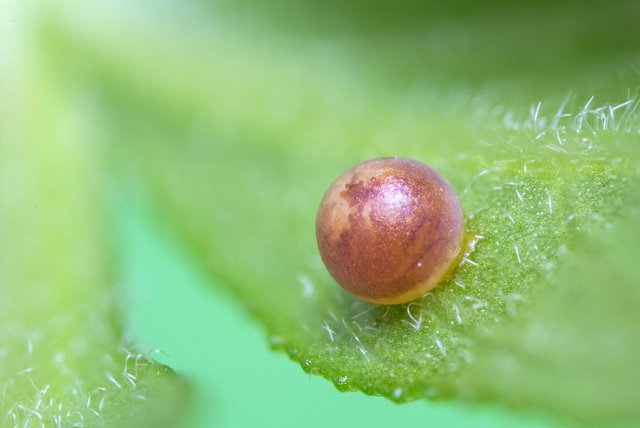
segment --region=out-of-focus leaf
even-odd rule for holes
[[[154,362],[148,354],[137,352],[122,340],[122,329],[117,320],[108,242],[99,189],[100,143],[89,133],[91,114],[84,110],[82,94],[69,92],[69,88],[49,79],[31,50],[27,35],[7,28],[2,37],[7,61],[0,72],[0,247],[0,427],[78,426],[140,427],[151,426],[172,426],[180,414],[186,392],[184,382],[168,368]],[[28,31],[28,12],[17,8],[13,28]]]

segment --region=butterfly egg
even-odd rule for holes
[[[464,227],[462,210],[454,191],[445,179],[429,167],[415,160],[397,157],[372,159],[356,165],[339,176],[331,185],[321,201],[316,220],[316,235],[320,255],[329,272],[342,287],[362,300],[379,304],[400,304],[416,299],[437,285],[456,266],[463,243]]]

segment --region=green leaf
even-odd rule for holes
[[[572,413],[595,426],[610,425],[614,422],[637,421],[637,400],[640,395],[640,373],[636,367],[640,347],[636,327],[639,323],[640,288],[637,278],[637,244],[640,238],[640,219],[636,194],[631,208],[623,209],[623,219],[606,223],[602,229],[589,236],[582,236],[570,243],[571,259],[554,274],[552,287],[534,291],[530,305],[511,323],[503,323],[490,335],[483,335],[478,341],[473,364],[469,365],[458,379],[458,388],[477,392],[485,398],[499,397],[517,405],[540,405],[560,413]]]
[[[273,346],[284,350],[308,372],[323,375],[343,390],[355,389],[401,401],[425,397],[489,397],[505,401],[522,401],[574,417],[587,414],[602,420],[640,417],[634,405],[640,395],[625,382],[608,384],[615,408],[573,383],[554,389],[551,382],[563,355],[575,355],[574,349],[599,350],[583,326],[585,310],[598,300],[597,293],[584,298],[591,303],[562,312],[573,275],[562,274],[563,266],[586,260],[570,246],[576,239],[607,227],[631,201],[638,178],[638,157],[631,148],[639,142],[638,99],[616,95],[617,88],[632,88],[637,79],[626,74],[636,62],[636,49],[616,30],[634,14],[625,8],[551,6],[552,11],[495,7],[480,17],[445,8],[422,26],[383,32],[342,28],[331,41],[299,28],[280,32],[237,20],[237,15],[217,13],[213,29],[206,18],[154,15],[153,23],[140,23],[106,9],[99,17],[110,16],[108,29],[94,19],[54,21],[45,31],[46,46],[65,53],[52,61],[55,72],[86,81],[98,100],[104,128],[128,178],[148,182],[160,209],[170,217],[214,277],[222,279],[266,326]],[[386,307],[362,303],[342,291],[329,276],[316,253],[313,225],[316,207],[327,185],[343,170],[362,159],[386,155],[414,157],[439,170],[457,189],[466,214],[470,238],[468,253],[453,277],[423,298],[408,305]],[[547,316],[577,329],[571,341],[558,340],[546,365],[527,358],[526,324]],[[586,360],[572,367],[572,376],[593,380],[592,392],[634,370],[631,364],[638,351],[633,345],[615,348],[622,364]],[[602,308],[602,314],[625,340],[632,340],[634,326],[615,320],[634,319],[629,305],[617,313]],[[617,50],[601,50],[591,24],[623,41]],[[513,380],[507,371],[492,377],[505,347],[515,359]],[[594,367],[607,367],[614,377],[589,378]],[[121,36],[136,37],[137,45],[122,45]],[[542,303],[546,295],[555,300],[551,310]],[[71,61],[79,52],[85,61],[79,66]],[[594,100],[592,94],[606,94],[608,102]],[[545,335],[557,333],[545,323]],[[444,53],[442,49],[455,49],[458,56]],[[180,41],[165,35],[182,33]],[[611,293],[625,293],[622,284]],[[540,380],[527,385],[528,375]]]
[[[100,167],[101,146],[87,131],[90,121],[79,93],[70,93],[65,86],[52,81],[42,71],[24,34],[7,30],[3,35],[9,65],[1,71],[0,90],[0,312],[0,425],[8,427],[63,426],[99,426],[120,427],[171,426],[175,424],[185,402],[185,384],[170,368],[153,362],[152,354],[139,352],[122,338],[124,330],[118,321],[108,241],[100,193],[103,185],[96,174]],[[16,9],[20,27],[28,27],[25,9]]]
[[[512,149],[494,151],[481,144],[465,153],[452,174],[466,184],[458,187],[468,217],[467,226],[472,235],[468,256],[452,277],[424,298],[408,305],[388,307],[365,304],[344,293],[328,275],[316,255],[312,211],[290,200],[304,200],[308,188],[318,197],[322,194],[324,169],[310,161],[305,162],[306,170],[295,173],[283,163],[274,168],[286,168],[292,177],[270,178],[277,160],[264,153],[250,164],[253,171],[234,171],[231,167],[240,156],[234,151],[224,153],[203,143],[159,146],[160,134],[143,142],[140,167],[158,187],[158,198],[214,274],[228,282],[269,329],[273,346],[286,350],[305,370],[330,378],[340,390],[356,389],[402,401],[426,396],[439,397],[444,395],[480,396],[491,390],[488,382],[466,383],[462,374],[474,371],[479,335],[499,335],[492,332],[496,325],[509,325],[534,294],[563,285],[556,280],[557,266],[575,257],[566,247],[577,234],[604,228],[628,202],[633,186],[637,186],[637,175],[614,147],[624,143],[637,144],[637,135],[599,132],[584,143],[582,135],[570,130],[562,134],[563,146],[555,147],[556,129],[545,129],[550,134]],[[555,410],[579,416],[587,409],[601,417],[617,415],[608,407],[593,407],[594,397],[590,400]],[[548,390],[539,390],[536,402],[547,405]],[[530,139],[531,131],[515,132],[514,141]],[[619,384],[618,395],[632,393]],[[617,369],[624,371],[635,370],[631,364]],[[207,183],[201,194],[197,189],[199,182]],[[593,153],[588,149],[592,144],[602,146]],[[504,397],[512,396],[505,387]],[[556,153],[560,147],[568,153]],[[633,337],[633,328],[626,335]]]

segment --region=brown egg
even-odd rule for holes
[[[464,228],[462,211],[455,193],[447,181],[429,167],[415,160],[397,157],[368,160],[346,171],[333,182],[322,199],[316,218],[316,236],[321,257],[329,272],[343,288],[365,301],[381,304],[398,304],[416,299],[438,284],[457,264],[463,243]]]

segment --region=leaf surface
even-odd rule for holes
[[[154,362],[151,354],[138,352],[123,336],[123,330],[118,320],[112,266],[101,195],[102,183],[99,175],[101,147],[88,131],[91,125],[80,95],[61,83],[52,81],[42,70],[27,35],[5,31],[2,38],[9,60],[0,73],[0,257],[0,425],[8,427],[75,426],[141,427],[150,426],[173,426],[181,413],[186,395],[185,383],[169,368]],[[19,25],[26,32],[30,31],[27,8],[16,8]]]

